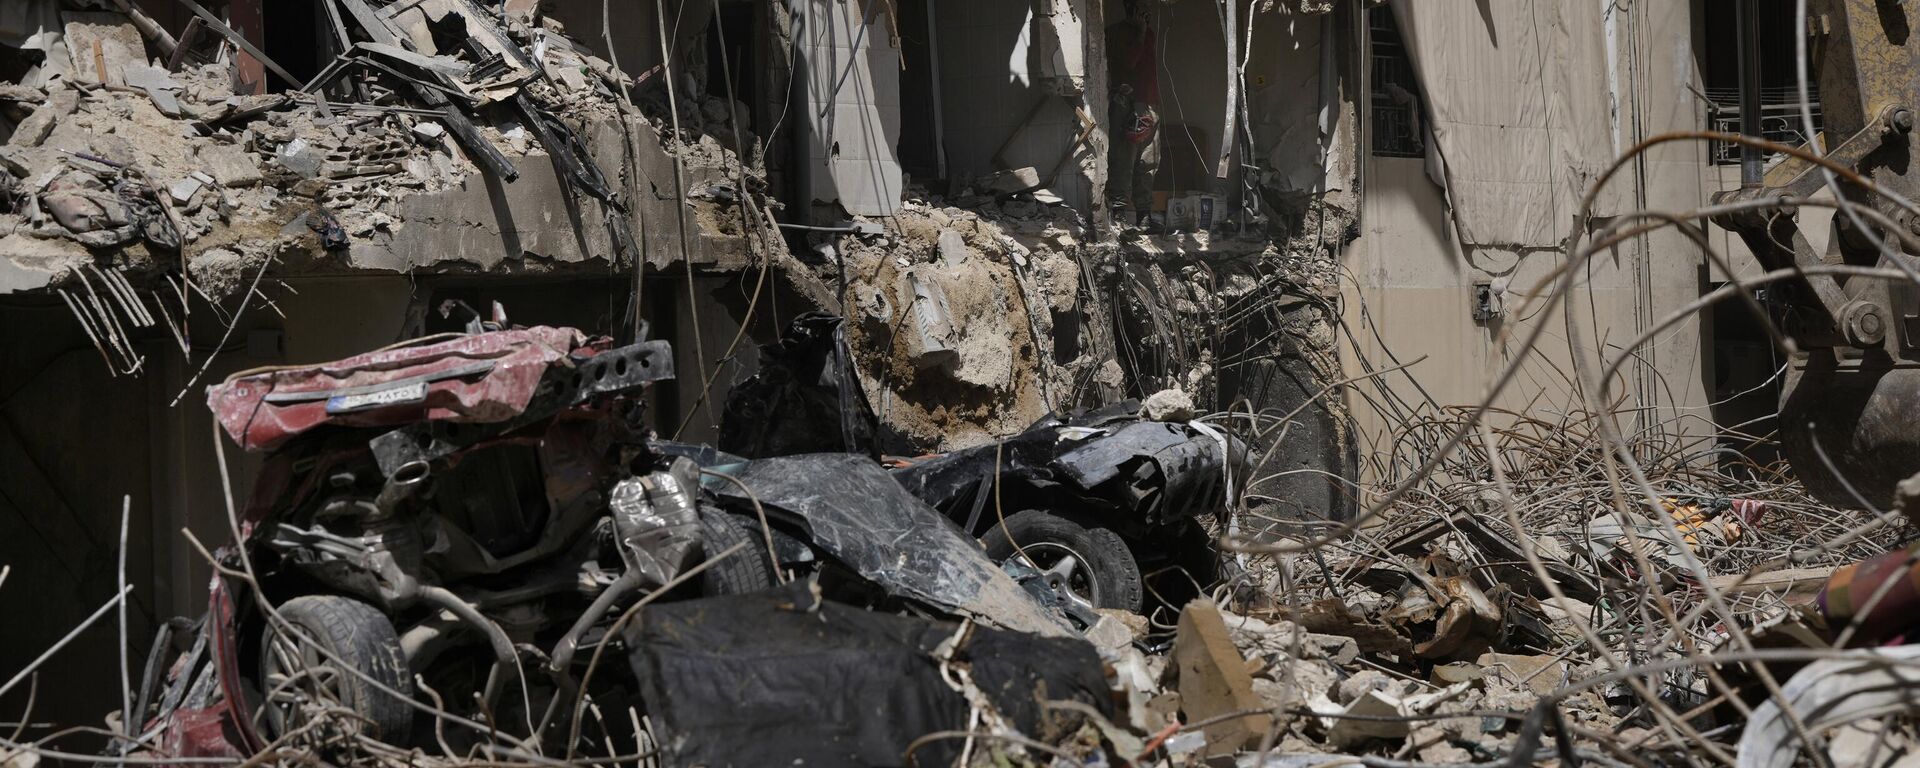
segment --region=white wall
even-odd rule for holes
[[[1562,263],[1564,256],[1554,249],[1520,254],[1487,249],[1461,250],[1439,188],[1426,178],[1421,160],[1367,157],[1363,233],[1344,255],[1344,315],[1360,345],[1343,349],[1343,363],[1352,375],[1361,373],[1355,354],[1382,366],[1426,356],[1411,372],[1441,406],[1477,403],[1515,350],[1495,344],[1503,326],[1518,340],[1528,328],[1545,325],[1541,346],[1498,404],[1548,417],[1577,405],[1564,313],[1518,315],[1527,291]],[[1573,315],[1591,360],[1619,355],[1624,344],[1650,325],[1699,297],[1705,276],[1700,251],[1678,233],[1663,232],[1594,257],[1573,298]],[[1698,127],[1703,116],[1684,85],[1694,78],[1691,50],[1672,33],[1691,24],[1685,0],[1644,3],[1620,19],[1622,40],[1637,25],[1641,44],[1620,46],[1616,104],[1623,145],[1638,141],[1632,126],[1637,112],[1643,135]],[[1708,394],[1713,373],[1702,358],[1701,322],[1692,317],[1638,350],[1644,362],[1628,366],[1611,391],[1642,394],[1633,403],[1652,407],[1647,417],[1692,435],[1711,432]],[[1676,142],[1648,153],[1643,178],[1630,169],[1614,181],[1629,191],[1629,206],[1682,211],[1706,203],[1717,171],[1705,166],[1706,146]],[[1483,326],[1472,319],[1472,284],[1498,276],[1509,278],[1508,317]],[[1352,397],[1360,429],[1362,457],[1391,443],[1394,422]],[[1386,377],[1406,401],[1419,404],[1423,397],[1401,375]],[[1715,242],[1726,243],[1726,236],[1712,231]]]

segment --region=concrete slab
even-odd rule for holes
[[[73,78],[81,82],[128,86],[126,74],[129,68],[147,64],[144,41],[138,31],[126,16],[115,13],[63,13],[65,40],[71,58]]]
[[[1239,711],[1262,709],[1264,704],[1254,692],[1246,660],[1237,649],[1218,609],[1211,601],[1200,600],[1188,604],[1181,612],[1173,652],[1179,678],[1179,691],[1186,722],[1195,722]],[[1221,721],[1202,729],[1207,737],[1206,756],[1232,755],[1257,742],[1272,726],[1272,716],[1261,713]]]

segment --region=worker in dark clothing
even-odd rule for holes
[[[1126,19],[1107,28],[1107,50],[1112,101],[1110,114],[1114,129],[1109,132],[1110,151],[1108,197],[1114,210],[1137,209],[1141,218],[1151,209],[1153,183],[1159,160],[1157,107],[1159,103],[1157,41],[1147,0],[1125,0]]]

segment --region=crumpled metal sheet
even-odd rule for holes
[[[1133,512],[1144,522],[1162,522],[1185,517],[1212,503],[1217,492],[1230,490],[1248,462],[1248,448],[1242,441],[1206,425],[1145,421],[1139,417],[1139,404],[1130,401],[1068,419],[1048,417],[1019,434],[1003,440],[926,459],[904,460],[892,475],[916,495],[952,515],[952,504],[970,499],[998,475],[1035,488],[1061,491],[1062,502],[1084,509],[1115,509]],[[1152,462],[1159,474],[1134,475],[1142,461]],[[1178,505],[1163,504],[1166,499],[1178,500]]]
[[[850,374],[843,317],[814,311],[795,318],[778,341],[760,347],[760,369],[751,377],[735,385],[726,397],[718,444],[723,451],[745,456],[768,457],[831,451],[864,452],[872,446],[877,425],[856,378]]]
[[[209,406],[231,438],[248,451],[267,451],[306,431],[323,424],[370,427],[399,425],[424,420],[487,423],[507,420],[521,413],[531,400],[545,371],[584,343],[582,332],[567,328],[535,327],[459,336],[433,343],[392,347],[320,365],[274,368],[239,374],[207,389]],[[344,390],[390,384],[415,377],[428,377],[424,400],[410,407],[383,407],[358,412],[330,414],[326,411],[328,397]]]
[[[912,495],[882,468],[865,457],[845,454],[817,454],[750,461],[735,475],[771,513],[784,512],[806,528],[814,544],[892,594],[918,600],[958,614],[976,617],[1005,628],[1045,635],[1070,635],[1067,626],[1051,615],[988,558],[978,544],[932,508]],[[737,505],[750,505],[753,499],[729,482],[716,488],[720,496]]]

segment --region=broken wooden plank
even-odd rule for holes
[[[1789,596],[1809,596],[1817,593],[1822,589],[1833,572],[1833,568],[1793,568],[1749,575],[1739,574],[1711,577],[1710,582],[1717,590],[1734,595],[1747,595],[1771,593],[1782,593]]]
[[[204,22],[198,16],[191,18],[183,31],[175,48],[168,58],[166,68],[171,72],[177,72],[185,61],[186,56],[196,42],[199,34],[204,27]]]
[[[205,27],[221,34],[243,51],[252,56],[275,74],[290,84],[297,85],[302,82],[275,62],[256,46],[242,35],[228,26],[220,19],[194,0],[178,0],[202,20]]]
[[[1224,620],[1215,604],[1207,600],[1198,600],[1188,604],[1181,612],[1173,653],[1179,676],[1179,692],[1187,723],[1197,722],[1238,712],[1264,709],[1264,702],[1253,691],[1246,660],[1236,648]],[[1260,741],[1273,725],[1272,716],[1264,711],[1243,716],[1227,718],[1202,728],[1207,743],[1204,756],[1232,755]]]

